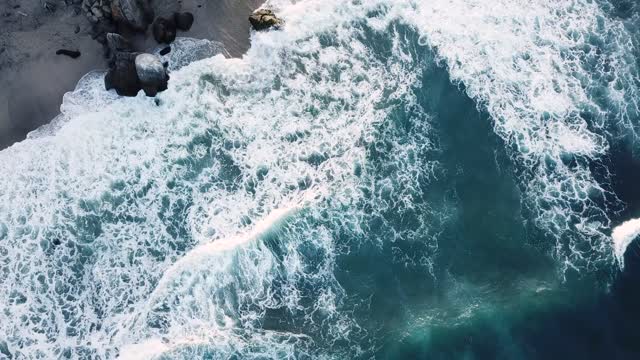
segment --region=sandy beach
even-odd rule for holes
[[[50,121],[58,112],[64,93],[73,90],[78,80],[90,70],[106,68],[102,46],[90,36],[91,25],[73,0],[5,0],[0,3],[0,64],[0,150],[24,139],[29,132]],[[249,46],[249,24],[246,17],[261,4],[263,0],[154,0],[166,3],[164,7],[193,13],[195,20],[192,28],[186,32],[179,32],[177,36],[209,39],[222,42],[232,56],[241,56]],[[136,41],[140,48],[154,48],[157,44],[148,30],[145,35],[138,35]],[[56,54],[57,50],[62,48],[81,51],[81,56],[76,59]],[[159,11],[156,16],[167,15]]]

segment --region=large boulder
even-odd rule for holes
[[[135,69],[142,88],[147,96],[155,96],[158,92],[166,90],[169,77],[166,70],[159,57],[155,55],[143,53],[138,55],[135,59]]]
[[[176,26],[179,30],[186,31],[188,31],[191,27],[194,21],[194,17],[192,13],[188,12],[184,12],[180,13],[176,12],[175,14],[174,12],[174,19]]]
[[[109,70],[105,77],[105,86],[107,90],[114,89],[118,95],[125,96],[136,96],[139,91],[142,87],[139,78],[138,78],[135,60],[139,53],[131,52],[117,52],[113,57]]]
[[[111,3],[111,10],[113,19],[118,22],[122,23],[138,31],[146,31],[147,28],[154,16],[154,12],[149,3],[148,0],[113,0]]]
[[[255,30],[260,31],[266,30],[272,28],[278,28],[283,25],[283,21],[277,17],[271,10],[265,9],[259,9],[252,14],[249,18],[249,22]]]
[[[163,43],[168,44],[174,41],[176,37],[176,24],[173,19],[169,19],[158,17],[153,23],[152,28],[152,32],[155,40],[159,43]]]

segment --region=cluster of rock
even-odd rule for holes
[[[156,17],[154,9],[148,0],[77,0],[82,2],[81,8],[93,26],[93,37],[105,46],[105,53],[108,58],[109,70],[105,77],[105,86],[107,90],[114,89],[120,96],[136,96],[141,89],[148,96],[155,96],[158,92],[166,90],[169,77],[167,70],[168,63],[163,64],[158,56],[136,51],[129,41],[119,34],[117,30],[126,29],[130,32],[144,33],[151,25],[151,32],[154,38],[158,43],[169,44],[175,40],[178,30],[185,31],[190,29],[194,21],[194,16],[187,12],[177,12],[178,8],[172,7],[177,5],[174,1],[154,0],[154,4],[163,16]],[[249,16],[249,21],[254,30],[261,31],[281,27],[284,23],[269,9],[259,9]],[[172,50],[167,46],[160,53],[165,54]],[[69,56],[73,55],[64,53]]]
[[[154,9],[149,0],[82,0],[81,8],[92,25],[92,37],[104,45],[105,53],[109,60],[109,69],[105,79],[105,86],[108,90],[114,88],[119,95],[128,96],[135,96],[142,88],[147,96],[155,96],[158,92],[166,89],[169,76],[165,67],[157,56],[150,54],[146,54],[135,51],[132,45],[122,36],[117,33],[145,33],[152,24],[152,33],[157,42],[169,44],[174,41],[178,30],[187,31],[191,28],[195,17],[190,13],[173,12],[166,11],[172,8],[178,11],[179,5],[173,1],[155,0],[153,5],[159,8],[161,13],[168,13],[173,15],[166,17],[156,17]]]
[[[166,68],[168,64],[163,64],[158,56],[145,53],[136,52],[128,41],[119,34],[111,33],[106,35],[108,47],[110,51],[109,66],[109,70],[105,77],[105,86],[107,90],[114,89],[120,96],[136,96],[139,91],[143,90],[147,96],[155,96],[158,92],[166,90],[169,77]]]
[[[94,24],[105,19],[112,20],[111,0],[83,0],[81,7],[87,18],[90,22]]]

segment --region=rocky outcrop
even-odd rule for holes
[[[83,0],[82,2],[81,9],[84,11],[87,18],[93,25],[97,23],[105,20],[110,21],[112,18],[111,4],[112,0]]]
[[[154,16],[154,12],[149,3],[148,0],[111,0],[111,15],[115,21],[128,26],[139,31],[146,31]]]
[[[166,90],[169,77],[165,68],[158,56],[150,54],[139,54],[135,60],[135,66],[138,78],[142,88],[147,96],[155,96],[158,92]]]
[[[147,96],[154,97],[157,93],[167,89],[169,77],[165,65],[161,62],[159,57],[151,54],[132,52],[117,52],[114,57],[108,72],[105,77],[105,87],[107,90],[114,89],[118,95],[125,96],[136,96],[140,90],[143,90]]]
[[[106,36],[107,46],[110,52],[110,55],[114,55],[119,52],[132,52],[133,48],[130,42],[122,36],[116,33],[108,33]]]
[[[153,23],[152,28],[152,32],[155,40],[159,43],[163,43],[168,44],[174,41],[176,37],[176,24],[173,19],[169,19],[158,17]]]
[[[139,53],[131,52],[119,52],[114,55],[108,72],[105,77],[105,86],[106,90],[115,89],[118,95],[125,96],[136,96],[139,91],[142,87],[138,78],[135,64],[135,60]]]
[[[252,14],[249,18],[249,22],[256,31],[260,31],[267,30],[271,28],[278,28],[283,25],[283,21],[276,16],[271,10],[265,9],[259,9]]]
[[[109,64],[109,70],[105,77],[105,86],[107,90],[114,89],[120,96],[136,96],[142,88],[147,96],[155,96],[158,92],[166,90],[169,77],[165,65],[161,63],[160,58],[154,55],[143,53],[135,52],[129,42],[122,36],[114,33],[110,33],[106,35],[108,49],[110,53]]]
[[[194,21],[194,15],[188,12],[184,12],[180,13],[176,12],[174,15],[174,19],[177,29],[184,31],[188,31],[191,27]]]

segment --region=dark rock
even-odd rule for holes
[[[176,26],[179,30],[186,31],[188,31],[191,27],[194,21],[194,15],[189,12],[185,12],[181,13],[175,13],[174,15],[174,19]]]
[[[105,34],[101,34],[96,37],[96,41],[103,45],[106,45],[106,36]]]
[[[112,53],[115,54],[119,52],[132,52],[133,48],[130,42],[122,36],[116,33],[107,33],[106,35],[107,45]]]
[[[55,3],[47,1],[44,1],[43,6],[45,10],[52,13],[56,11],[57,7]]]
[[[166,43],[168,44],[174,41],[176,36],[176,25],[173,19],[166,19],[159,16],[153,23],[152,28],[152,32],[155,40],[159,43]]]
[[[114,66],[116,59],[116,54],[123,52],[134,52],[133,48],[130,42],[126,39],[120,35],[115,33],[107,33],[106,36],[105,57],[108,59],[108,63],[110,67]]]
[[[111,4],[111,14],[114,20],[124,24],[138,31],[146,31],[146,29],[153,18],[153,10],[147,0],[113,0]]]
[[[56,55],[65,55],[74,59],[77,58],[81,55],[80,51],[74,50],[60,49],[56,51]]]
[[[169,64],[170,63],[166,61],[162,63],[163,65],[163,67],[168,68]]]
[[[161,62],[159,57],[151,54],[139,54],[135,60],[135,66],[141,86],[147,96],[155,96],[158,92],[166,90],[169,78],[165,68]]]
[[[91,35],[92,33],[92,38],[95,39],[98,35],[117,32],[116,31],[116,27],[114,23],[105,19],[99,21],[92,26]]]
[[[99,19],[104,17],[104,15],[101,9],[97,7],[93,7],[92,10],[91,10],[94,16]]]
[[[161,50],[160,50],[159,54],[163,56],[169,53],[170,53],[171,49],[171,48],[172,47],[168,46],[166,47]]]
[[[142,88],[136,70],[135,60],[139,53],[129,52],[119,52],[114,55],[113,63],[110,66],[109,70],[105,77],[105,88],[108,90],[115,89],[118,95],[125,96],[136,96],[140,89]]]
[[[278,28],[283,24],[283,21],[277,17],[275,15],[272,10],[264,9],[259,9],[252,14],[249,18],[249,21],[255,30],[260,31],[269,29],[273,27]]]

